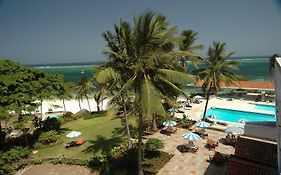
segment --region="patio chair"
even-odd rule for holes
[[[218,141],[215,141],[211,139],[208,139],[207,142],[206,147],[210,150],[214,149],[219,146],[217,145],[219,144]]]
[[[236,145],[237,138],[235,136],[231,136],[228,134],[224,139],[223,137],[223,142],[225,145],[229,145],[234,146]]]
[[[161,129],[160,133],[163,134],[170,135],[176,133],[177,129],[178,128],[167,127],[165,127]]]
[[[200,137],[204,139],[204,138],[208,137],[208,134],[206,130],[198,129],[197,128],[194,132],[194,133],[199,135]]]

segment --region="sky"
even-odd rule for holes
[[[96,0],[0,0],[0,58],[16,60],[22,64],[38,64],[61,63],[83,62],[106,61],[107,57],[101,53],[106,47],[105,42],[102,37],[102,32],[113,29],[113,25],[117,23],[122,19],[132,22],[133,16],[139,15],[146,10],[151,10],[166,16],[169,24],[177,26],[179,34],[182,30],[191,29],[198,32],[198,37],[197,44],[204,44],[205,48],[198,54],[205,56],[208,48],[214,41],[219,41],[226,42],[226,47],[227,51],[236,51],[235,56],[258,56],[271,55],[275,53],[281,54],[281,0],[168,0],[104,0],[100,1]]]

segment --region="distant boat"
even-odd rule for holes
[[[84,74],[84,70],[82,68],[81,73],[82,74]]]

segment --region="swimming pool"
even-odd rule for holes
[[[267,105],[259,104],[255,104],[255,109],[260,110],[268,111],[271,112],[275,112],[276,108],[274,105]]]
[[[264,114],[251,112],[241,111],[228,109],[218,108],[212,108],[208,110],[206,114],[207,117],[213,114],[214,114],[220,117],[216,119],[226,121],[239,123],[238,120],[244,118],[242,119],[246,119],[248,121],[252,121],[256,122],[259,121],[276,121],[276,119],[275,115],[268,114]]]
[[[61,117],[62,117],[63,114],[61,113],[55,113],[53,114],[46,114],[45,116],[46,120],[48,118],[57,118],[57,119]]]

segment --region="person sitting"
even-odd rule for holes
[[[213,163],[218,166],[219,165],[221,165],[225,163],[227,159],[227,158],[223,156],[220,152],[214,152],[216,153],[212,156],[209,156],[209,160],[207,160],[208,162]]]

